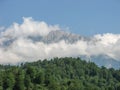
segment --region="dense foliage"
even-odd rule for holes
[[[107,69],[104,67],[98,67],[98,66],[91,62],[87,62],[78,58],[69,58],[65,57],[67,58],[55,58],[51,60],[44,60],[42,61],[40,60],[36,62],[22,64],[18,66],[9,66],[11,65],[3,66],[1,64],[0,69],[0,90],[120,90],[120,70],[114,70],[113,68]]]

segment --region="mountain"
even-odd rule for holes
[[[119,59],[115,59],[115,58],[110,56],[105,53],[107,53],[112,52],[108,50],[108,52],[104,53],[107,49],[107,45],[112,43],[112,45],[114,44],[110,41],[111,42],[107,42],[110,40],[104,41],[101,45],[101,39],[93,37],[87,37],[76,34],[70,33],[71,32],[66,32],[62,30],[56,30],[50,32],[46,35],[28,35],[15,36],[12,34],[3,34],[3,37],[1,34],[0,41],[0,47],[3,53],[5,52],[6,53],[2,55],[4,55],[9,52],[13,51],[13,55],[18,58],[18,60],[20,56],[20,59],[28,59],[32,58],[37,60],[38,59],[42,57],[42,59],[48,58],[61,57],[65,57],[69,56],[74,57],[80,57],[88,61],[90,60],[90,61],[94,62],[99,66],[104,66],[108,68],[114,67],[112,68],[119,69],[120,67],[120,63]],[[24,45],[25,43],[25,47],[29,46],[29,44],[31,45],[29,49],[26,49],[25,54],[21,49],[23,49],[22,45]],[[17,47],[20,48],[19,50],[17,49],[18,52],[15,51]],[[60,41],[64,41],[66,43],[59,43]],[[41,43],[41,41],[43,46],[41,46],[37,43]],[[51,50],[50,53],[46,51],[48,50],[48,49]],[[34,52],[36,54],[31,54],[32,52],[31,51],[35,51]],[[40,46],[40,50],[39,49],[37,51],[36,47],[36,45],[38,49],[39,48]],[[103,50],[103,52],[102,53],[101,51],[101,46]],[[99,54],[97,50],[94,49],[98,49],[100,53]],[[29,51],[31,48],[33,49],[30,51]],[[42,53],[43,53],[41,56],[39,55]],[[56,44],[54,47],[53,44]],[[49,48],[48,47],[50,46],[48,45],[52,46]],[[88,54],[90,54],[89,56],[88,58]],[[41,50],[42,49],[44,51],[41,51]],[[52,51],[56,50],[55,51],[55,52]],[[18,56],[16,56],[17,53]],[[62,45],[64,46],[59,46]],[[31,52],[30,54],[28,53]],[[67,53],[69,54],[64,54]],[[77,46],[76,44],[77,42]],[[33,46],[33,48],[31,47]],[[69,49],[70,47],[70,51]],[[104,50],[105,48],[106,50]],[[15,59],[16,62],[16,58]],[[78,43],[79,42],[81,43]],[[59,49],[60,48],[62,49]],[[20,53],[19,51],[20,50]],[[37,52],[39,53],[36,53]],[[15,53],[15,56],[14,54]],[[34,56],[31,56],[32,55]]]
[[[114,59],[106,55],[101,55],[97,56],[91,56],[91,61],[95,63],[99,66],[104,66],[108,68],[112,68],[112,67],[116,69],[120,69],[120,61]]]
[[[67,43],[71,43],[71,44],[76,42],[80,40],[87,41],[89,43],[93,43],[94,44],[99,40],[97,40],[94,38],[90,37],[86,37],[71,33],[58,30],[57,31],[53,31],[51,32],[46,36],[41,38],[40,41],[41,41],[45,43],[54,43],[58,42],[62,40],[66,41]],[[120,61],[113,58],[107,55],[102,54],[100,55],[93,55],[89,57],[87,56],[82,55],[84,56],[82,56],[80,55],[81,58],[87,60],[87,61],[90,60],[90,61],[95,63],[99,66],[104,66],[108,68],[112,68],[119,69],[120,67]]]
[[[79,58],[75,58],[67,57],[65,58],[56,58],[49,60],[46,59],[46,60],[41,61],[41,60],[34,62],[22,64],[18,66],[2,65],[0,65],[0,90],[120,90],[120,70],[116,70],[112,68],[110,69],[108,69],[104,67],[99,67],[95,64],[92,62],[88,62],[84,61]]]
[[[94,43],[94,45],[97,41],[97,40],[91,37],[86,37],[71,33],[58,30],[56,31],[51,31],[47,36],[39,38],[39,41],[41,41],[45,43],[49,43],[47,44],[51,43],[55,43],[58,42],[62,40],[66,41],[67,43],[71,43],[71,44],[76,42],[80,40],[86,41],[90,43]],[[112,68],[112,67],[116,69],[119,69],[120,67],[120,61],[113,58],[107,55],[102,54],[100,55],[93,55],[89,57],[87,56],[82,55],[84,56],[79,56],[88,61],[89,60],[92,62],[96,63],[98,66],[104,66],[108,68]]]
[[[78,41],[79,40],[86,40],[88,39],[84,37],[76,34],[68,33],[70,32],[65,32],[61,30],[57,30],[55,31],[51,31],[48,35],[44,36],[38,36],[34,37],[36,36],[32,37],[33,36],[27,37],[33,40],[34,41],[39,41],[50,44],[51,43],[56,43],[62,40],[63,40],[69,43],[74,43]]]
[[[88,61],[93,62],[97,65],[101,67],[101,66],[105,66],[107,68],[111,68],[120,69],[120,61],[114,59],[106,55],[100,55],[96,56],[89,56],[91,57],[84,56],[80,56],[82,59]]]

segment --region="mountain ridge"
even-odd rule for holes
[[[96,43],[100,41],[100,39],[97,39],[93,37],[87,37],[81,36],[77,34],[72,34],[74,33],[67,32],[60,30],[57,30],[49,32],[47,35],[42,36],[38,35],[34,36],[29,35],[24,37],[24,36],[21,38],[25,38],[23,39],[28,40],[34,43],[41,42],[39,43],[44,43],[46,45],[59,43],[60,41],[64,41],[66,45],[67,44],[72,45],[78,42],[79,41],[81,41],[91,45],[95,45],[99,43]],[[87,60],[91,60],[91,61],[96,63],[99,66],[105,66],[109,68],[110,67],[116,68],[116,69],[120,68],[120,61],[111,57],[107,55],[103,54],[104,55],[90,55],[89,59],[87,56],[86,54],[87,59],[86,57],[85,59]],[[12,37],[10,38],[6,36],[0,40],[3,40],[2,44],[0,44],[0,47],[5,47],[3,48],[7,50],[7,48],[12,47],[10,46],[20,38],[13,37],[15,36],[9,35]],[[83,56],[79,55],[76,56],[79,57],[84,57],[84,54]],[[79,48],[79,43],[78,46]],[[105,57],[107,56],[108,58]],[[75,48],[77,48],[76,46]],[[74,49],[73,50],[74,52]]]

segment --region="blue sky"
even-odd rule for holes
[[[87,36],[96,34],[109,33],[120,33],[120,1],[118,0],[0,0],[0,26],[6,26],[6,27],[10,25],[14,22],[22,23],[22,17],[31,17],[35,20],[40,21],[44,21],[48,23],[49,24],[58,24],[62,27],[69,27],[71,32],[76,33]]]

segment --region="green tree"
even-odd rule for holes
[[[7,73],[4,81],[4,86],[3,84],[4,89],[5,89],[8,90],[6,89],[12,90],[15,83],[15,79],[13,73],[12,73],[8,71],[5,73]]]
[[[24,81],[24,74],[22,70],[19,70],[18,74],[16,76],[16,80],[15,85],[13,89],[14,90],[25,90]]]
[[[35,82],[37,84],[43,84],[45,79],[44,76],[44,72],[38,72],[35,77],[34,83]]]
[[[25,83],[26,90],[32,90],[33,86],[32,82],[31,81],[30,75],[25,75],[24,83]]]

